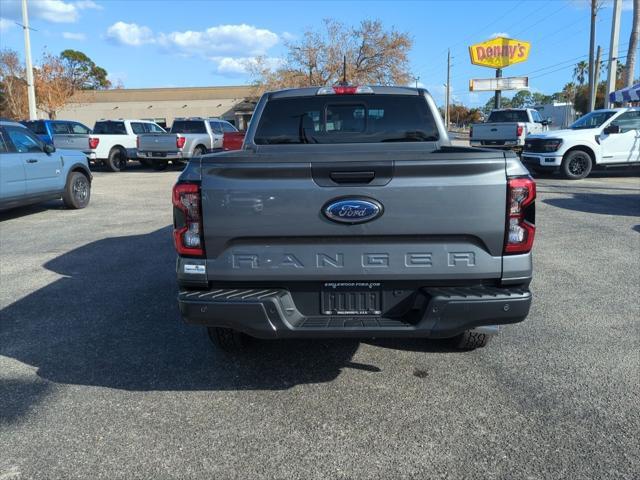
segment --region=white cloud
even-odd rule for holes
[[[131,46],[141,46],[139,45],[154,43],[155,41],[152,30],[145,26],[141,26],[134,23],[127,23],[120,21],[112,25],[107,30],[106,37],[116,43]]]
[[[504,32],[495,32],[497,33],[492,33],[490,38],[504,37],[509,38],[510,38],[510,35],[508,33]]]
[[[39,0],[38,2],[28,2],[28,10],[30,19],[38,19],[56,23],[75,23],[79,18],[78,8],[74,4],[60,0]],[[2,15],[12,19],[21,20],[22,17],[20,0],[2,0]]]
[[[16,24],[12,21],[8,19],[2,18],[0,16],[0,32],[3,32],[8,30],[16,26]]]
[[[216,71],[218,74],[230,76],[241,75],[248,73],[248,69],[252,64],[256,64],[257,60],[256,57],[210,57],[209,60],[213,61],[216,65]],[[284,59],[276,57],[263,57],[261,60],[264,66],[273,69],[280,67],[284,64]]]
[[[245,24],[238,25],[222,25],[211,27],[203,31],[196,31],[174,32],[167,34],[159,34],[158,43],[169,50],[174,50],[189,55],[198,54],[206,56],[216,55],[221,56],[246,55],[250,56],[263,55],[272,47],[278,43],[279,39],[278,35],[266,29],[261,29]]]
[[[70,40],[81,41],[82,41],[86,40],[86,36],[84,33],[74,32],[63,32],[62,34],[63,38]]]
[[[81,10],[87,9],[102,10],[103,10],[103,6],[98,4],[92,0],[80,0],[75,2],[76,7]]]
[[[292,41],[297,39],[298,37],[294,34],[286,31],[281,34],[282,39],[286,41]]]

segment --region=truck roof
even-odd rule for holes
[[[368,93],[390,95],[415,95],[417,96],[423,94],[427,90],[420,88],[397,86],[362,86],[367,87]],[[279,90],[267,93],[269,99],[309,96],[313,96],[318,95],[319,90],[325,88],[332,88],[330,87],[319,87],[294,88]]]

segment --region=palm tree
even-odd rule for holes
[[[574,67],[573,78],[578,81],[579,85],[583,85],[585,81],[588,71],[588,62],[584,61],[581,61]]]

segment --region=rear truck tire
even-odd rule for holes
[[[194,149],[193,153],[193,157],[196,157],[201,156],[204,154],[205,150],[202,146],[198,146]]]
[[[561,171],[564,177],[571,180],[578,180],[587,177],[592,169],[593,165],[593,160],[590,154],[582,150],[574,150],[567,153],[564,157],[561,167]]]
[[[166,160],[154,160],[152,164],[153,169],[157,171],[162,171],[167,169],[168,165],[168,161]]]
[[[479,332],[472,330],[468,330],[457,336],[453,338],[454,347],[460,350],[474,350],[478,348],[482,348],[487,345],[492,335],[487,333]]]
[[[126,153],[123,149],[119,148],[113,148],[110,152],[108,158],[106,162],[106,166],[113,172],[119,172],[126,169],[127,165],[127,157]]]
[[[90,200],[91,184],[88,178],[83,173],[77,172],[71,172],[67,179],[62,197],[65,207],[69,209],[80,209],[84,208],[88,205]]]
[[[215,346],[224,351],[229,353],[240,352],[246,349],[248,344],[248,339],[247,335],[232,329],[219,327],[208,327],[207,332],[209,339]]]

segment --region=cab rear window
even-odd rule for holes
[[[44,122],[42,121],[26,121],[21,123],[24,125],[30,130],[35,133],[39,135],[46,135],[47,133]]]
[[[497,123],[520,122],[528,122],[528,116],[526,111],[522,110],[514,110],[512,111],[496,111],[491,113],[488,118],[487,123]]]
[[[204,120],[192,121],[188,121],[178,120],[173,123],[171,130],[171,133],[186,134],[206,134],[207,132]]]
[[[254,136],[255,144],[304,144],[309,143],[324,144],[437,141],[439,137],[435,122],[424,97],[412,95],[329,95],[275,99],[266,103]]]
[[[124,122],[112,121],[105,122],[96,122],[94,127],[93,134],[102,134],[125,135],[127,134],[126,129]]]

